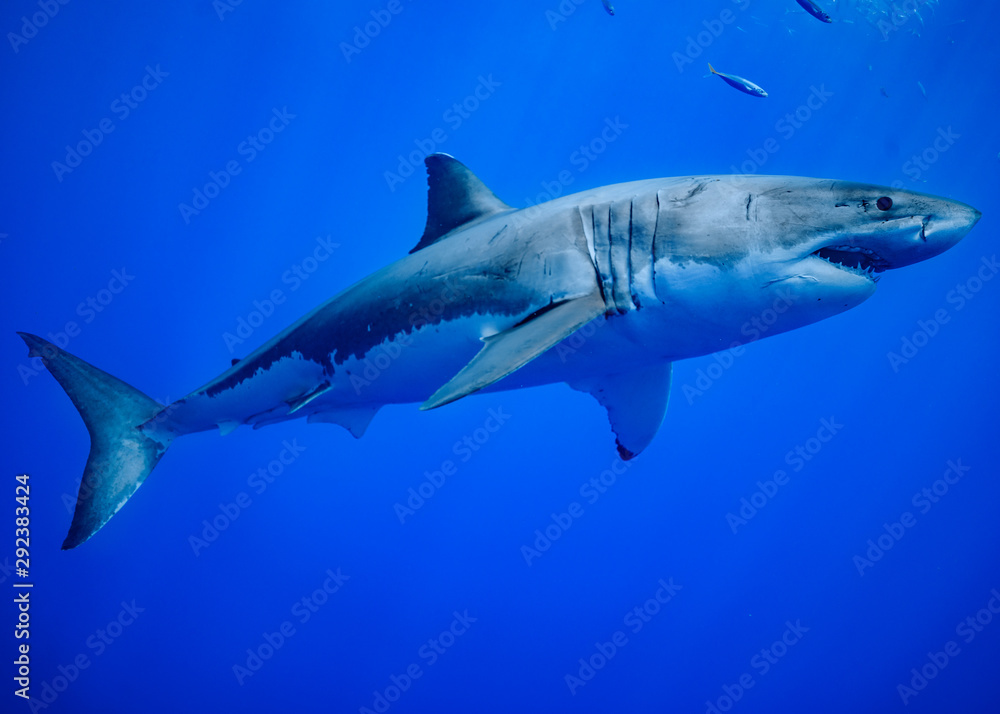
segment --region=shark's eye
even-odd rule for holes
[[[891,198],[883,196],[878,199],[876,203],[878,209],[882,211],[886,211],[892,208],[893,202]]]

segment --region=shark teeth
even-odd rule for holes
[[[878,273],[888,268],[888,262],[872,250],[857,245],[835,245],[824,247],[811,254],[841,269],[867,278],[875,282],[879,279]]]

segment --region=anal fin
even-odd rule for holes
[[[367,429],[371,421],[379,409],[379,406],[357,406],[359,407],[324,410],[311,414],[307,419],[307,423],[332,423],[344,427],[356,438],[361,438]]]
[[[616,439],[619,453],[624,461],[634,458],[650,444],[659,429],[667,408],[671,383],[672,363],[666,363],[626,373],[605,376],[568,383],[573,389],[590,393],[606,408]]]
[[[585,296],[554,304],[531,316],[512,328],[483,339],[484,347],[459,373],[439,389],[421,406],[422,410],[433,409],[461,398],[490,385],[515,371],[540,355],[592,320],[604,314],[607,306],[597,291]]]

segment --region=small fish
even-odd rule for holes
[[[816,3],[811,0],[797,0],[798,4],[809,13],[809,14],[823,22],[828,23],[832,23],[833,21],[831,17],[819,7]]]
[[[880,91],[880,92],[884,98],[889,98],[889,96],[885,88],[881,86]]]
[[[756,84],[738,76],[718,72],[709,64],[710,72],[718,76],[731,86],[743,92],[752,96],[763,98],[768,96],[767,92]]]
[[[917,84],[925,100],[927,99],[927,93],[925,88],[920,81],[917,81]]]
[[[602,0],[603,7],[609,15],[614,16],[615,12],[614,7],[610,4],[610,0]]]

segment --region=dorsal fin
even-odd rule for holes
[[[452,230],[471,221],[512,209],[497,197],[490,189],[463,164],[448,154],[436,153],[428,155],[425,159],[428,177],[428,216],[424,233],[420,241],[409,253],[415,252],[430,245]]]

